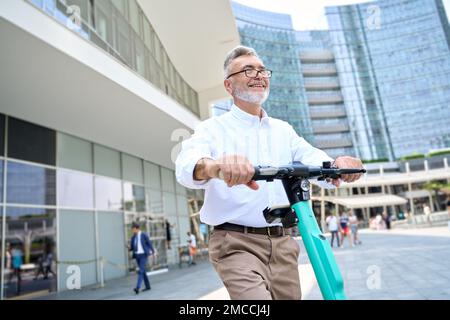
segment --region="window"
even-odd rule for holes
[[[6,249],[11,255],[12,262],[11,269],[6,272],[11,276],[4,287],[5,297],[10,298],[40,290],[51,290],[56,287],[56,217],[55,210],[44,209],[40,208],[30,208],[8,207],[6,210],[6,240],[7,238]],[[16,286],[18,279],[19,273],[13,269],[16,267],[21,269],[20,274],[21,281],[20,292]],[[22,281],[25,279],[32,279],[36,277],[36,281]],[[26,264],[34,268],[21,268]],[[41,274],[36,272],[41,269]]]
[[[142,160],[136,157],[131,156],[126,154],[122,154],[123,176],[123,180],[125,180],[135,182],[139,184],[143,184],[143,169]]]
[[[97,174],[116,178],[121,180],[121,167],[120,152],[98,145],[94,145],[94,172]]]
[[[144,162],[145,183],[145,185],[154,189],[161,189],[161,182],[160,169],[158,165],[145,161]]]
[[[90,142],[68,135],[57,132],[57,161],[58,167],[62,167],[76,170],[88,172],[93,173],[92,154],[92,145]]]
[[[140,24],[140,20],[141,16],[140,15],[140,11],[138,5],[135,0],[128,0],[129,8],[129,19],[130,23],[134,30],[138,35],[141,35]]]
[[[2,160],[0,160],[0,202],[3,202],[3,179],[4,169],[3,171],[4,165],[4,161]],[[0,221],[1,219],[1,215],[2,215],[0,211]]]
[[[95,179],[95,205],[97,209],[102,210],[122,210],[122,186],[120,180],[96,176]]]
[[[128,66],[132,66],[131,59],[131,39],[130,34],[131,34],[129,25],[127,21],[121,16],[116,16],[114,20],[116,37],[115,40],[115,48],[119,53],[121,58]]]
[[[144,28],[144,41],[146,46],[150,51],[153,56],[154,54],[154,43],[153,34],[154,32],[149,22],[144,18],[143,24]]]
[[[4,149],[5,131],[5,116],[2,114],[0,114],[0,156],[4,156]]]
[[[145,200],[145,191],[144,187],[138,186],[131,183],[126,182],[124,185],[124,207],[126,211],[142,212],[146,211]]]
[[[167,191],[175,193],[175,187],[174,172],[171,170],[165,168],[161,168],[162,188],[165,191]]]
[[[146,192],[148,201],[148,206],[147,211],[153,213],[163,213],[163,205],[162,194],[160,190],[150,189],[152,188],[146,188]]]
[[[112,19],[113,17],[110,3],[102,1],[95,1],[94,4],[95,5],[94,10],[95,14],[93,17],[94,21],[93,22],[93,26],[100,37],[103,41],[113,46],[112,27]]]
[[[93,175],[81,173],[74,171],[60,169],[57,173],[58,189],[58,205],[63,207],[84,208],[88,208],[90,209],[94,207],[93,191]]]
[[[135,50],[135,60],[134,62],[136,71],[145,78],[147,78],[148,77],[146,73],[146,62],[147,62],[145,54],[144,45],[142,41],[142,40],[137,37],[136,36],[134,40]]]
[[[14,158],[34,162],[55,166],[56,150],[56,135],[55,131],[14,118],[8,118],[8,156]]]
[[[127,16],[127,1],[129,0],[112,0],[113,5],[114,5],[119,12],[124,16]]]
[[[55,170],[42,167],[9,161],[7,165],[7,177],[8,181],[7,190],[7,202],[10,203],[24,204],[41,205],[56,205],[56,177]]]

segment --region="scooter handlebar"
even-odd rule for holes
[[[331,167],[330,163],[325,162],[323,166],[308,166],[297,163],[290,165],[278,167],[264,166],[260,166],[254,167],[255,173],[252,179],[256,181],[261,180],[271,181],[275,179],[283,179],[292,177],[305,178],[318,178],[320,181],[328,178],[337,179],[346,174],[354,174],[365,173],[366,169],[344,168],[337,168]]]

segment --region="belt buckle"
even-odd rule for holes
[[[271,234],[270,227],[266,227],[267,229],[267,233],[270,238],[271,236]]]

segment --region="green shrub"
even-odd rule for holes
[[[422,154],[417,153],[410,155],[402,157],[402,158],[399,159],[403,160],[409,160],[425,158],[425,154]]]
[[[450,149],[446,150],[444,150],[432,152],[427,155],[431,157],[432,156],[444,155],[449,154],[450,154]]]
[[[362,162],[367,164],[370,163],[386,162],[390,161],[389,160],[388,158],[379,158],[381,159],[366,160],[362,160]]]

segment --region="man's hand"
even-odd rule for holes
[[[339,168],[351,168],[362,169],[363,167],[362,163],[360,159],[348,156],[337,157],[334,163],[335,166]],[[341,186],[340,185],[341,179],[344,181],[350,183],[355,181],[359,179],[362,175],[362,173],[357,173],[359,174],[350,174],[342,175],[340,179],[332,179],[331,183],[337,187]]]
[[[256,181],[251,180],[255,172],[253,166],[245,156],[237,155],[226,155],[216,160],[208,159],[206,158],[200,159],[196,166],[194,173],[194,178],[197,180],[203,180],[213,178],[222,178],[227,184],[229,188],[235,185],[244,184],[256,191],[259,187]]]

